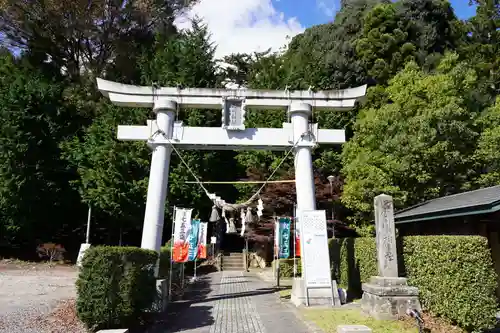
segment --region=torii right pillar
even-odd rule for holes
[[[304,238],[304,221],[301,221],[301,213],[305,211],[312,211],[316,210],[316,201],[314,177],[312,158],[312,150],[316,141],[310,128],[309,119],[312,113],[312,108],[310,104],[304,103],[292,103],[289,108],[289,112],[293,130],[293,140],[296,144],[294,161],[295,169],[296,198],[297,204],[298,227],[300,231],[300,237]],[[316,253],[315,255],[321,257],[321,268],[321,272],[317,272],[313,267],[308,267],[305,262],[304,247],[306,242],[301,240],[301,251],[302,277],[293,279],[291,300],[296,306],[307,305],[318,305],[341,306],[336,280],[331,280],[329,252],[327,242],[327,236],[326,217],[323,210],[323,220],[321,221],[323,232],[323,237],[315,238],[311,241],[320,243],[316,248],[325,253]],[[311,277],[315,275],[326,277],[326,283],[316,288],[311,288],[305,278],[306,274]]]
[[[315,190],[313,170],[312,159],[312,148],[314,143],[314,139],[310,133],[309,122],[309,118],[312,113],[312,109],[310,104],[302,103],[292,103],[289,109],[293,131],[293,142],[298,144],[295,148],[295,160],[294,158],[295,172],[296,192],[297,208],[299,211],[316,209],[315,200]]]

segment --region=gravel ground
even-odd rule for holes
[[[77,333],[75,326],[70,329],[61,327],[54,327],[54,325],[61,326],[71,326],[64,319],[54,318],[58,313],[67,313],[72,311],[63,308],[70,308],[71,301],[75,296],[75,282],[77,274],[75,267],[65,266],[50,267],[45,264],[14,263],[2,261],[0,265],[0,333],[20,333],[71,332]],[[78,332],[84,332],[80,328]]]

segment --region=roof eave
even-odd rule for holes
[[[462,216],[478,215],[492,213],[496,212],[500,210],[500,201],[497,201],[491,204],[474,206],[460,209],[456,209],[416,215],[412,216],[400,217],[395,216],[395,224],[400,224],[440,219]]]

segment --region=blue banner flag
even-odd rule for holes
[[[188,253],[188,261],[193,261],[197,258],[198,250],[198,235],[200,227],[200,220],[192,220],[191,222],[191,226],[188,237],[188,242],[189,246]]]
[[[279,258],[281,259],[285,259],[289,258],[290,254],[290,234],[291,222],[290,218],[286,217],[281,217],[283,218],[279,218]]]

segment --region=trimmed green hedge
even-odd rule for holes
[[[491,252],[486,238],[477,236],[411,236],[398,239],[398,247],[400,276],[406,276],[410,285],[418,287],[420,292],[419,298],[424,309],[436,315],[446,318],[455,324],[469,331],[479,331],[493,326],[497,309],[497,298],[495,292],[497,285],[496,274],[493,267]],[[329,246],[332,274],[332,278],[337,279],[338,285],[347,289],[349,298],[358,298],[362,295],[361,284],[378,273],[375,238],[346,238],[342,239],[329,239]],[[293,277],[293,259],[280,259],[280,277]],[[298,272],[302,271],[299,258],[297,264]]]
[[[346,238],[342,239],[329,239],[330,256],[332,263],[332,275],[337,281],[340,286],[346,288],[351,295],[360,297],[362,293],[361,287],[361,283],[366,281],[372,276],[377,275],[377,256],[375,238]]]
[[[137,322],[144,312],[151,309],[156,298],[156,286],[154,272],[154,267],[158,257],[156,252],[133,247],[118,247],[99,246],[90,248],[86,251],[82,262],[82,266],[76,283],[77,293],[76,309],[79,318],[90,330],[94,331],[102,329],[107,329],[128,327]]]
[[[492,327],[495,322],[495,316],[497,309],[497,300],[496,296],[497,278],[493,265],[490,249],[486,238],[477,236],[440,236],[434,237],[415,236],[404,238],[404,265],[410,284],[419,287],[422,304],[434,314],[446,317],[469,331]]]
[[[483,329],[490,328],[494,325],[497,306],[497,300],[495,292],[497,285],[496,274],[494,270],[489,246],[486,238],[477,236],[410,236],[399,240],[399,260],[400,276],[406,276],[410,285],[418,287],[420,292],[419,298],[424,309],[436,315],[444,317],[461,327],[469,331],[479,331]],[[330,240],[330,255],[332,262],[332,276],[338,280],[340,286],[348,286],[348,291],[360,295],[361,289],[361,283],[366,281],[372,276],[377,274],[376,247],[374,238],[359,238],[355,239]]]
[[[280,277],[285,278],[292,278],[293,276],[293,269],[294,263],[293,265],[294,258],[289,258],[291,259],[281,259],[279,260],[280,264]],[[297,270],[297,276],[301,276],[301,263],[300,258],[296,258]],[[272,268],[274,269],[275,268],[276,260],[272,262]]]
[[[168,242],[162,247],[161,248],[160,252],[159,273],[159,278],[163,279],[167,279],[169,278],[169,274],[171,255],[171,246],[169,242]]]

